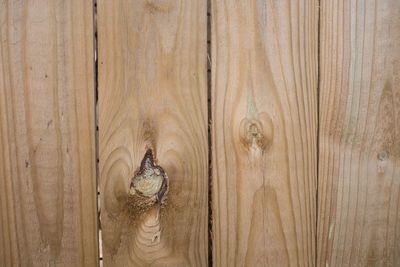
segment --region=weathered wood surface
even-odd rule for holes
[[[400,2],[396,0],[374,1],[330,1],[322,0],[321,5],[321,27],[320,142],[320,164],[318,197],[318,266],[400,266],[400,102]]]
[[[213,0],[212,5],[212,138],[213,164],[213,261],[215,266],[313,266],[315,261],[317,146],[317,55],[318,1],[221,1]]]
[[[96,199],[94,116],[93,41],[92,1],[14,1],[0,0],[0,266],[97,266]]]
[[[115,1],[99,0],[98,5],[99,64],[99,111],[100,169],[101,223],[103,240],[104,266],[207,266],[207,211],[208,171],[207,112],[206,1],[161,1],[123,0]],[[158,206],[146,211],[139,211],[129,195],[131,179],[136,175],[147,149],[151,149],[157,163],[167,173],[169,180],[169,190],[166,203],[160,213]]]

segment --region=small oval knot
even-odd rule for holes
[[[389,153],[385,150],[380,152],[379,152],[377,156],[377,157],[380,161],[384,161],[388,159],[389,157]]]
[[[258,148],[264,150],[268,148],[271,145],[273,137],[273,126],[272,121],[268,114],[264,113],[260,113],[257,119],[250,119],[246,118],[241,121],[240,128],[240,134],[241,140],[244,145],[249,148]]]

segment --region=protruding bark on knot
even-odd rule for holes
[[[155,167],[154,161],[153,154],[151,149],[148,149],[145,154],[143,159],[142,160],[140,168],[140,170],[150,169]]]
[[[156,165],[154,157],[151,149],[148,149],[145,154],[139,169],[134,176],[131,181],[130,188],[130,207],[135,210],[141,213],[156,205],[161,205],[165,201],[168,190],[168,178],[165,172],[162,167]]]

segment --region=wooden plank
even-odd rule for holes
[[[0,228],[0,266],[97,266],[96,201],[94,113],[93,38],[92,7],[91,1],[14,1],[0,0],[0,7]]]
[[[318,266],[400,266],[400,98],[400,89],[398,85],[400,81],[400,2],[396,0],[374,1],[330,1],[322,0],[321,5],[321,69],[320,100],[320,154],[318,232]]]
[[[212,93],[213,209],[213,261],[215,266],[313,266],[315,261],[315,246],[317,151],[317,38],[318,10],[317,1],[214,1],[212,3]]]
[[[205,266],[207,262],[207,214],[208,170],[207,111],[206,1],[165,1],[121,0],[115,1],[99,0],[98,5],[99,58],[99,118],[101,221],[103,241],[104,266]],[[167,173],[169,180],[169,189],[166,203],[160,208],[157,198],[158,188],[152,194],[145,196],[133,186],[134,195],[130,195],[131,179],[136,176],[147,150],[151,150],[157,164]]]

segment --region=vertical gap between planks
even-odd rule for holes
[[[98,265],[101,267],[103,266],[102,251],[102,240],[100,218],[100,201],[99,178],[99,128],[98,124],[99,120],[99,114],[98,91],[98,43],[97,20],[97,0],[93,0],[93,33],[94,37],[93,40],[94,72],[94,83],[95,105],[95,145],[96,167],[96,178],[97,200],[97,225],[98,229],[97,233],[98,247],[98,256],[99,254]]]
[[[208,158],[209,162],[208,175],[208,233],[208,266],[213,266],[213,259],[212,248],[213,242],[212,235],[212,190],[212,140],[211,127],[212,123],[211,94],[211,85],[212,87],[211,78],[212,78],[211,73],[211,0],[207,0],[207,93],[208,131]]]
[[[317,266],[318,260],[318,225],[319,193],[319,171],[320,145],[320,74],[321,68],[320,70],[320,65],[321,55],[320,57],[321,36],[320,32],[321,26],[321,0],[317,1],[318,8],[317,13],[318,11],[317,26],[317,93],[317,142],[316,146],[317,160],[317,164],[316,187],[316,214],[315,221],[316,219],[315,226],[315,262],[314,266]]]

